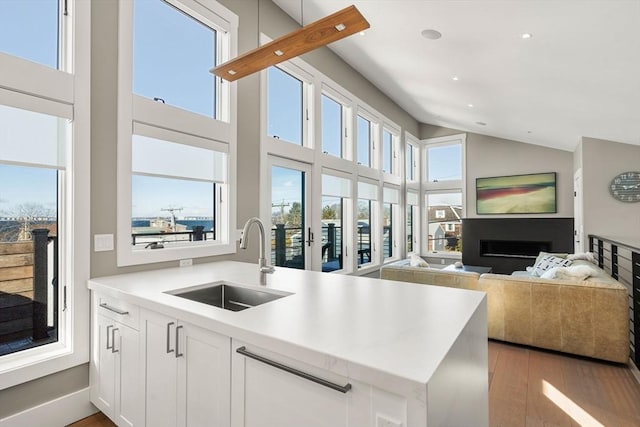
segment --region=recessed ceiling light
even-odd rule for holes
[[[521,36],[522,39],[529,39],[533,37],[534,36],[530,33],[522,33]]]
[[[453,76],[452,79],[454,81],[458,81],[459,79],[459,77],[457,76]]]
[[[421,32],[422,36],[428,39],[432,40],[436,40],[442,37],[442,35],[439,31],[432,29],[426,29]]]
[[[479,121],[477,121],[476,124],[482,126],[486,126],[487,124],[487,123]]]
[[[365,34],[364,30],[363,32],[362,30],[359,34],[360,36],[364,36]]]
[[[474,106],[474,105],[469,103],[469,104],[466,105],[470,108],[473,108]]]

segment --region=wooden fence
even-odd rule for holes
[[[0,344],[32,336],[33,320],[34,261],[34,242],[18,242],[14,243],[0,243]]]

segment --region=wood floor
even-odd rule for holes
[[[489,398],[491,427],[599,427],[640,427],[640,385],[629,367],[544,351],[493,341],[489,341]],[[110,427],[115,426],[102,413],[74,423],[70,427]]]

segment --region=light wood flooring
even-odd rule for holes
[[[640,427],[640,384],[629,367],[572,356],[493,341],[489,341],[489,398],[491,427],[599,427]],[[110,427],[115,426],[102,413],[97,414],[75,423],[69,427]]]

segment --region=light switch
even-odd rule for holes
[[[94,237],[94,252],[106,251],[110,251],[114,250],[114,238],[113,234],[95,234]]]

